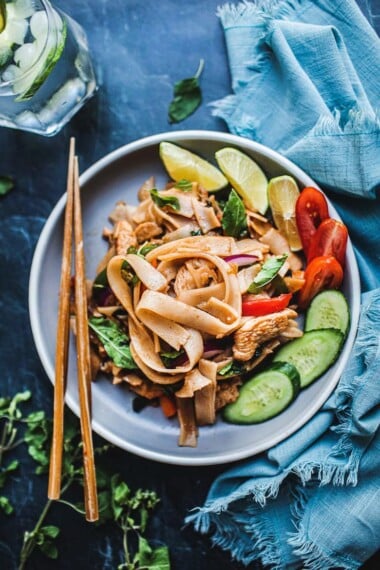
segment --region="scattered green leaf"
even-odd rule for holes
[[[175,183],[175,186],[176,188],[181,190],[184,192],[189,192],[192,190],[193,186],[192,182],[184,178]]]
[[[169,570],[170,566],[168,549],[165,545],[153,549],[143,535],[146,529],[150,513],[160,500],[153,491],[138,489],[135,493],[130,489],[126,482],[122,481],[119,474],[111,475],[97,465],[97,480],[100,517],[99,524],[106,522],[114,522],[121,531],[123,542],[123,554],[124,560],[118,567],[127,570]],[[51,439],[52,423],[45,415],[43,411],[38,411],[24,415],[21,404],[30,398],[30,392],[22,392],[11,398],[0,398],[0,418],[2,430],[0,442],[0,462],[1,474],[13,473],[18,467],[18,460],[12,459],[4,467],[3,454],[13,449],[20,443],[26,443],[30,455],[37,464],[37,473],[43,473],[47,470]],[[56,559],[59,555],[56,543],[60,530],[56,525],[46,524],[50,510],[55,502],[47,499],[33,529],[25,531],[19,561],[18,570],[24,570],[32,554],[38,550],[50,559]],[[83,485],[83,453],[78,420],[72,415],[68,415],[65,419],[64,447],[62,475],[61,497],[75,484]],[[9,515],[13,512],[13,507],[6,496],[0,496],[0,512]],[[96,457],[103,456],[111,446],[107,444],[102,444],[95,447],[94,452]],[[78,513],[84,514],[83,507],[61,498],[60,502],[71,507]]]
[[[229,195],[229,197],[223,211],[222,225],[225,235],[226,235],[238,238],[243,236],[247,231],[247,219],[245,207],[241,199],[235,190],[232,189]]]
[[[14,188],[14,182],[12,178],[8,176],[0,176],[0,196],[5,195]]]
[[[238,361],[232,360],[229,363],[224,366],[218,371],[218,375],[224,377],[228,378],[233,376],[240,375],[244,372],[244,365]]]
[[[274,256],[269,258],[263,265],[261,269],[252,282],[248,289],[248,292],[256,294],[262,291],[264,287],[271,283],[278,273],[284,264],[289,254],[283,254],[282,256],[276,257]]]
[[[105,350],[116,366],[128,369],[136,369],[137,367],[130,352],[129,339],[128,335],[123,331],[119,325],[110,319],[103,317],[91,317],[89,320],[89,326],[95,333],[103,345]]]
[[[173,98],[169,106],[168,119],[170,123],[177,123],[182,121],[195,112],[202,102],[202,96],[199,79],[204,67],[204,60],[201,59],[198,69],[194,77],[183,79],[174,84],[174,89]]]
[[[166,196],[159,193],[157,189],[152,189],[150,192],[151,197],[158,207],[163,208],[168,206],[169,207],[176,211],[180,211],[180,204],[178,198],[174,196]]]

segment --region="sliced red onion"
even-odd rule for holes
[[[214,349],[216,350],[212,350],[204,351],[202,358],[203,358],[207,359],[212,358],[222,353],[224,351],[221,349]]]
[[[246,254],[234,254],[236,255],[231,255],[224,258],[225,261],[234,263],[240,267],[247,266],[252,264],[257,261],[258,261],[258,257],[254,255]]]

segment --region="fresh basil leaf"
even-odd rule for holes
[[[199,83],[199,78],[203,70],[204,65],[204,61],[201,59],[199,67],[194,77],[184,79],[175,83],[174,88],[173,98],[169,106],[168,119],[170,123],[177,123],[182,121],[195,112],[202,102],[202,95]]]
[[[249,287],[248,292],[255,294],[261,292],[263,288],[273,281],[284,264],[289,254],[283,254],[282,256],[276,257],[270,257],[263,265],[261,269]]]
[[[14,188],[14,182],[12,178],[8,176],[0,176],[0,195],[4,195]]]
[[[232,189],[227,202],[224,208],[222,220],[222,226],[226,235],[238,238],[247,231],[247,219],[245,207],[241,199],[234,189]]]
[[[175,185],[176,188],[182,190],[183,192],[187,192],[191,191],[193,186],[191,181],[188,180],[184,178],[184,179],[179,180]]]
[[[159,193],[157,189],[151,189],[150,192],[151,197],[158,207],[162,208],[166,206],[170,206],[173,210],[178,211],[180,210],[180,206],[178,198],[174,196],[165,196]]]
[[[232,361],[223,367],[218,371],[218,375],[223,377],[227,377],[236,376],[242,374],[245,370],[244,365],[234,360],[230,360]]]
[[[89,320],[89,326],[95,333],[103,345],[105,350],[115,365],[121,368],[132,369],[136,369],[137,368],[130,351],[128,335],[113,321],[104,317],[91,317]]]

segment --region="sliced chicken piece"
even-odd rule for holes
[[[148,198],[150,198],[150,190],[154,188],[155,186],[155,178],[152,176],[146,180],[139,189],[138,192],[138,199],[141,203],[142,202]]]
[[[223,381],[219,381],[217,384],[215,402],[215,409],[217,410],[221,409],[230,403],[236,401],[239,395],[239,387],[243,382],[238,378],[233,378]]]
[[[118,201],[114,209],[109,216],[109,220],[114,224],[122,220],[126,220],[131,222],[135,211],[137,206],[128,205],[123,201]]]
[[[114,235],[115,249],[116,255],[125,255],[129,247],[136,247],[138,243],[133,229],[131,225],[127,220],[121,220],[115,224]]]
[[[234,339],[233,354],[235,359],[243,361],[248,361],[253,357],[255,352],[258,347],[268,341],[277,337],[287,329],[289,324],[290,319],[297,317],[297,313],[291,309],[283,309],[285,310],[260,317],[251,317],[244,320],[242,325],[234,334]]]
[[[138,243],[143,243],[156,237],[160,235],[163,231],[159,225],[151,221],[150,221],[139,224],[134,231],[137,239]]]

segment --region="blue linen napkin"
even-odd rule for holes
[[[380,111],[378,79],[380,75],[380,40],[353,0],[258,0],[255,4],[248,2],[225,6],[218,11],[225,31],[234,94],[216,103],[214,113],[226,121],[231,132],[256,140],[278,150],[305,170],[321,185],[361,196],[374,198],[376,187],[380,187]]]
[[[313,0],[259,0],[221,7],[219,13],[225,30],[234,94],[216,103],[214,112],[225,119],[231,131],[275,148],[293,160],[321,184],[347,224],[357,257],[364,292],[357,338],[350,359],[335,391],[317,414],[300,430],[267,452],[236,464],[214,482],[203,507],[196,509],[186,519],[198,532],[210,534],[213,543],[231,552],[233,558],[247,564],[257,560],[276,569],[305,568],[316,570],[335,568],[357,569],[380,547],[380,285],[380,256],[377,236],[380,225],[380,200],[375,199],[380,180],[380,143],[378,78],[380,74],[380,41],[353,1]]]

